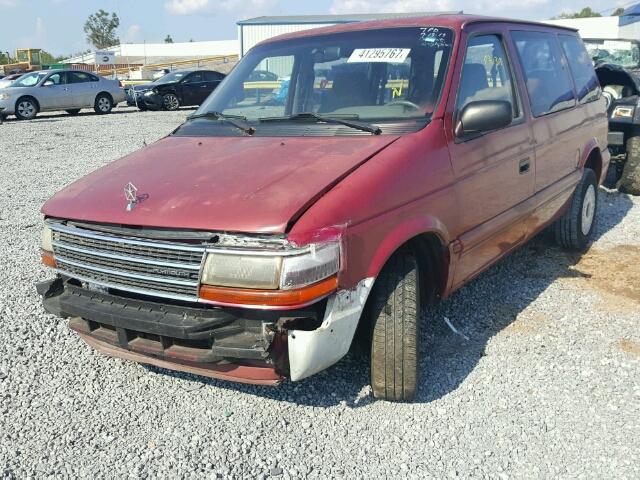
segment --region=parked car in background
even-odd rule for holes
[[[143,96],[145,108],[152,110],[176,110],[182,106],[199,106],[219,84],[225,78],[225,74],[209,70],[180,70],[171,72],[153,83],[151,87]]]
[[[69,326],[91,345],[109,355],[196,374],[249,383],[276,384],[287,378],[296,382],[331,366],[347,353],[356,335],[370,350],[371,382],[375,398],[410,401],[417,390],[423,310],[461,287],[550,225],[560,246],[579,251],[588,247],[597,219],[598,189],[609,164],[606,108],[592,63],[576,30],[534,23],[463,15],[436,15],[333,26],[288,34],[266,40],[249,51],[221,85],[187,121],[168,136],[71,184],[43,206],[42,263],[53,268],[53,278],[37,285],[47,311],[69,319]],[[286,102],[274,102],[273,88],[246,88],[246,83],[267,66],[289,81]]]
[[[607,102],[609,125],[609,147],[613,154],[612,163],[607,180],[607,186],[612,187],[618,186],[621,191],[635,195],[640,195],[640,49],[640,43],[636,40],[610,39],[583,39],[594,62],[597,76],[603,89],[603,94]]]
[[[0,80],[0,89],[6,88],[12,85],[13,82],[21,77],[24,74],[11,74],[13,75],[8,75],[1,79]]]
[[[23,75],[10,86],[0,91],[0,106],[5,109],[3,113],[7,115],[13,114],[20,120],[34,119],[39,112],[63,110],[72,115],[78,114],[82,108],[93,108],[97,114],[108,114],[119,103],[125,100],[125,95],[119,81],[106,79],[88,72],[73,70],[47,70],[28,73]]]

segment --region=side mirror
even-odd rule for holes
[[[53,81],[49,80],[48,80],[44,82],[43,86],[46,87],[52,86],[55,85]]]
[[[466,105],[460,113],[458,118],[458,122],[455,129],[456,136],[461,137],[471,134],[477,134],[506,127],[511,124],[513,117],[513,111],[511,103],[507,101],[491,100],[473,101]]]

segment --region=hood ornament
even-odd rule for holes
[[[124,188],[125,197],[128,202],[126,209],[127,211],[131,211],[136,205],[138,203],[137,188],[133,183],[129,182]]]

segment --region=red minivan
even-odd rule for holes
[[[416,392],[420,309],[447,296],[549,225],[562,246],[582,251],[588,244],[596,218],[598,187],[609,164],[605,103],[589,57],[575,30],[534,23],[460,15],[438,15],[336,26],[275,37],[253,48],[201,107],[170,135],[73,183],[43,205],[42,262],[55,270],[55,279],[37,285],[47,311],[68,319],[70,327],[92,346],[105,354],[182,371],[241,382],[276,384],[287,378],[296,382],[328,367],[346,355],[357,332],[371,345],[371,383],[376,398],[410,400]],[[255,81],[257,71],[272,74],[270,81]]]

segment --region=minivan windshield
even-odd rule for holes
[[[42,72],[34,72],[26,74],[22,76],[11,84],[11,87],[32,87],[37,85],[43,78],[47,76],[50,72],[40,71]]]
[[[426,26],[357,31],[320,36],[302,37],[268,43],[253,48],[241,61],[196,113],[201,115],[214,113],[242,118],[246,121],[294,120],[323,117],[372,121],[390,121],[427,117],[433,113],[440,98],[452,47],[453,32],[446,28]]]
[[[596,64],[606,63],[611,64],[618,65],[624,68],[636,68],[640,67],[640,50],[638,43],[626,40],[590,40],[585,40],[585,45],[589,54]]]

